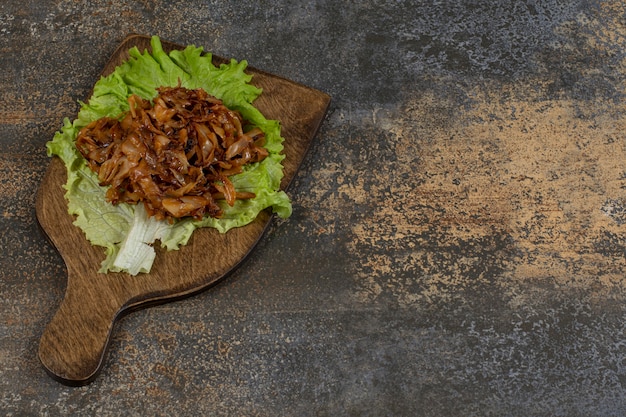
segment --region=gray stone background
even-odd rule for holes
[[[626,7],[622,1],[308,1],[176,1],[4,0],[0,5],[0,146],[0,414],[8,416],[230,415],[257,416],[618,416],[626,415],[625,158]],[[247,60],[253,66],[321,90],[334,97],[330,111],[302,168],[289,191],[295,207],[291,219],[275,222],[252,256],[225,282],[192,298],[131,313],[117,324],[103,371],[93,384],[78,388],[65,387],[49,378],[37,360],[38,339],[63,297],[66,276],[62,260],[40,232],[35,219],[34,195],[48,163],[44,148],[65,117],[73,117],[114,49],[130,33],[160,36],[164,40],[201,46],[220,56]]]

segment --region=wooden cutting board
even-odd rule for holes
[[[106,349],[116,320],[124,314],[135,309],[192,295],[211,286],[223,278],[243,261],[262,236],[272,218],[271,212],[264,211],[249,225],[221,234],[213,229],[196,230],[188,244],[177,251],[166,252],[159,249],[151,273],[134,276],[122,273],[97,273],[104,256],[103,248],[92,246],[79,228],[73,225],[73,217],[69,215],[62,185],[66,183],[66,171],[61,161],[55,157],[51,161],[36,197],[36,212],[39,223],[64,260],[68,273],[66,292],[59,308],[42,335],[39,347],[39,357],[44,367],[52,377],[68,385],[80,385],[92,382],[103,365]],[[281,121],[284,139],[284,177],[280,187],[285,190],[296,173],[328,109],[330,98],[327,94],[280,77],[249,67],[247,71],[253,75],[252,83],[264,90],[254,104],[267,118]],[[128,58],[128,50],[136,45],[142,51],[150,48],[150,37],[133,35],[123,41],[104,68],[102,75],[107,75]],[[166,51],[183,48],[178,45],[162,42]],[[226,62],[223,58],[213,56],[214,65]]]

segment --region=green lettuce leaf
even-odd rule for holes
[[[70,214],[75,216],[74,224],[82,229],[91,244],[104,247],[105,257],[99,272],[127,272],[133,275],[150,271],[155,254],[152,244],[157,241],[168,250],[175,250],[187,243],[194,230],[200,227],[212,227],[224,233],[232,228],[244,226],[254,220],[260,211],[269,208],[280,217],[285,218],[291,215],[291,203],[287,195],[279,189],[282,176],[283,148],[279,122],[267,119],[251,104],[263,91],[249,83],[252,77],[245,72],[248,62],[231,60],[228,64],[213,66],[211,53],[205,53],[201,47],[189,46],[183,50],[175,50],[166,54],[158,37],[154,36],[151,40],[151,51],[140,51],[135,47],[129,50],[130,58],[109,75],[98,80],[87,104],[82,102],[76,120],[65,119],[62,127],[47,144],[48,156],[59,156],[67,168],[68,179],[64,186]],[[248,200],[237,200],[233,207],[222,203],[223,215],[220,219],[206,217],[202,220],[182,219],[172,223],[151,219],[140,204],[136,206],[125,204],[112,205],[105,200],[106,188],[99,185],[96,174],[91,171],[74,145],[80,128],[104,116],[115,117],[128,110],[128,97],[134,93],[148,100],[157,96],[157,88],[163,86],[175,86],[179,84],[190,89],[201,88],[223,101],[225,105],[240,112],[244,118],[264,131],[269,156],[261,162],[247,166],[243,172],[230,178],[237,190],[255,192],[256,198]]]

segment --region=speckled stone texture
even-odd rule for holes
[[[620,1],[271,1],[63,1],[5,0],[0,5],[0,226],[0,415],[12,416],[224,415],[265,416],[619,416],[626,415],[626,164],[625,127],[626,6]],[[116,45],[129,33],[154,34],[178,43],[199,45],[221,56],[248,60],[251,65],[324,91],[334,97],[330,112],[291,190],[293,217],[276,222],[245,264],[220,285],[195,297],[131,313],[116,326],[103,372],[93,384],[79,388],[64,387],[48,377],[36,359],[39,337],[64,296],[65,270],[62,261],[37,228],[33,196],[48,163],[44,145],[68,116],[72,119]]]

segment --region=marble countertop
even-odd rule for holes
[[[626,45],[625,4],[619,1],[326,2],[83,1],[58,0],[47,2],[5,0],[0,6],[0,226],[0,411],[7,416],[229,415],[246,416],[618,416],[626,414],[626,134]],[[193,44],[328,93],[333,101],[309,154],[289,190],[294,209],[291,218],[274,222],[248,260],[221,284],[190,298],[133,312],[115,325],[102,373],[89,386],[67,387],[49,377],[37,359],[39,338],[61,302],[66,284],[66,266],[37,226],[34,196],[49,162],[44,145],[87,97],[101,70],[120,42],[130,33],[153,35],[181,44]]]

